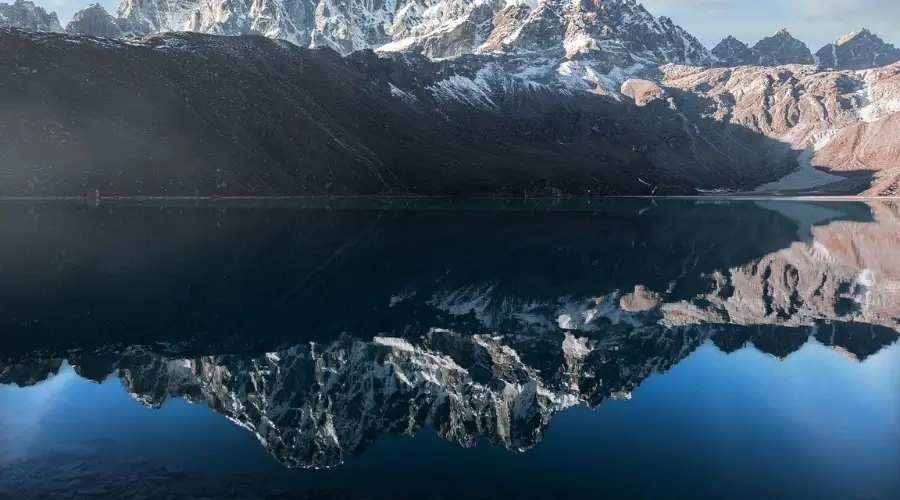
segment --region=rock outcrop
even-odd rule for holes
[[[622,84],[621,91],[623,95],[633,100],[637,106],[645,106],[652,102],[666,97],[666,91],[659,85],[652,81],[637,79],[630,79]]]

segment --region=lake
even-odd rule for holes
[[[13,201],[0,202],[0,498],[530,498],[799,499],[900,499],[900,204],[889,202],[745,199],[457,200],[326,199],[193,201],[189,200]]]

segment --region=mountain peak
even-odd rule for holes
[[[730,66],[737,66],[750,64],[753,58],[753,55],[748,45],[732,36],[730,34],[711,50],[713,54],[720,62]]]
[[[783,28],[770,37],[767,37],[761,40],[751,49],[756,57],[754,63],[765,66],[773,66],[791,64],[814,64],[815,61],[811,52],[807,45],[793,37],[786,29]]]
[[[900,61],[900,50],[866,29],[860,29],[839,38],[832,43],[825,46],[816,53],[820,66],[827,68],[855,70],[868,69],[887,65]]]

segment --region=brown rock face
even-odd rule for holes
[[[796,65],[773,67],[750,66],[737,68],[700,69],[669,65],[662,68],[665,75],[663,86],[699,98],[694,112],[726,123],[735,124],[788,144],[805,158],[808,165],[843,175],[867,173],[874,181],[867,194],[889,194],[897,191],[897,160],[900,156],[900,115],[900,62],[886,67],[865,71],[821,71],[812,66]]]
[[[644,106],[648,103],[655,100],[665,98],[666,96],[665,90],[656,83],[648,80],[636,79],[630,79],[623,83],[621,89],[621,93],[633,99],[638,106]]]

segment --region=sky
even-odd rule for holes
[[[787,28],[792,35],[808,44],[813,52],[842,35],[866,27],[890,43],[900,46],[900,0],[640,0],[652,14],[669,16],[710,48],[727,35],[732,35],[750,45],[782,28]],[[67,23],[75,12],[93,1],[98,1],[111,13],[115,12],[119,4],[118,0],[35,0],[36,4],[57,12],[63,25]]]
[[[750,45],[782,28],[786,28],[794,37],[803,41],[814,51],[845,34],[865,27],[889,43],[900,45],[900,0],[641,0],[645,7],[654,15],[667,15],[710,48],[727,35],[732,35]]]

